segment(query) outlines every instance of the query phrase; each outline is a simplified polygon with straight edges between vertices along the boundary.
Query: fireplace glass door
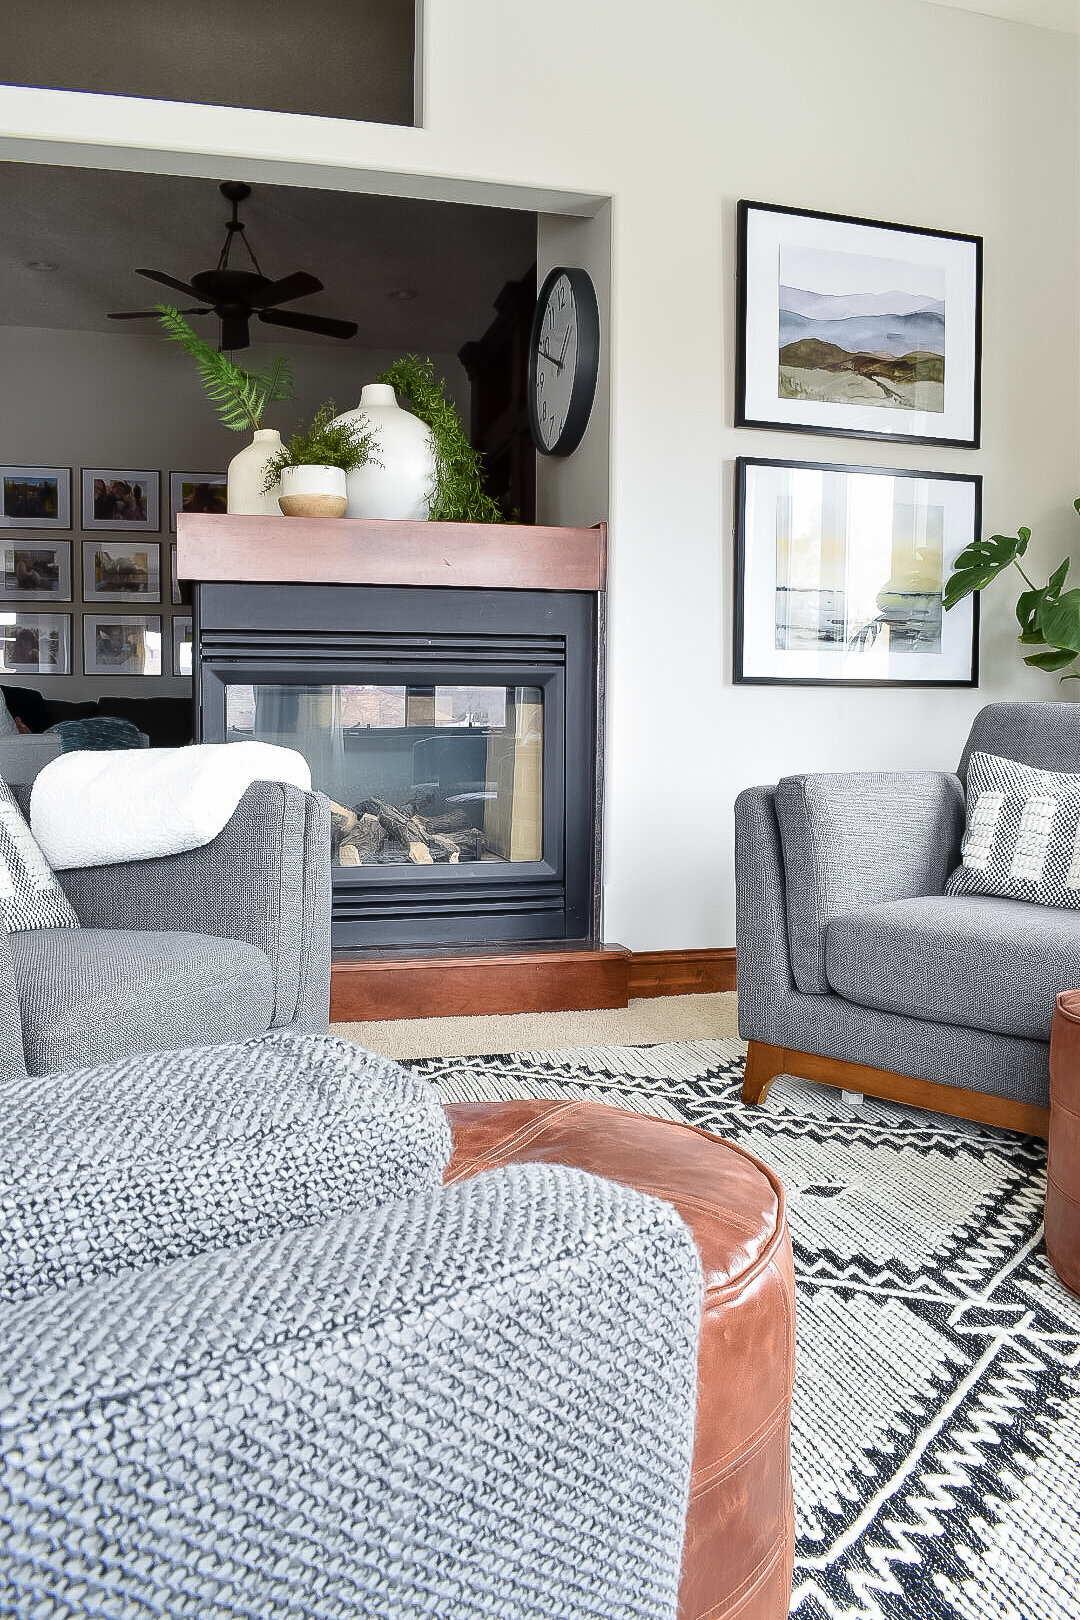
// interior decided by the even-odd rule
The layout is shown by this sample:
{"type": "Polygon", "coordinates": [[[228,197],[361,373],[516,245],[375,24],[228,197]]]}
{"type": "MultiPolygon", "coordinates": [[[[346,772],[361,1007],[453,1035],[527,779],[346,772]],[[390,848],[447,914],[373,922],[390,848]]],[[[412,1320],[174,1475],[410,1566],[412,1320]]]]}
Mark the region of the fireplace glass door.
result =
{"type": "Polygon", "coordinates": [[[311,767],[313,786],[327,794],[333,802],[333,859],[338,868],[540,862],[543,856],[544,690],[538,685],[241,684],[228,681],[225,690],[225,740],[257,739],[299,750],[311,767]]]}

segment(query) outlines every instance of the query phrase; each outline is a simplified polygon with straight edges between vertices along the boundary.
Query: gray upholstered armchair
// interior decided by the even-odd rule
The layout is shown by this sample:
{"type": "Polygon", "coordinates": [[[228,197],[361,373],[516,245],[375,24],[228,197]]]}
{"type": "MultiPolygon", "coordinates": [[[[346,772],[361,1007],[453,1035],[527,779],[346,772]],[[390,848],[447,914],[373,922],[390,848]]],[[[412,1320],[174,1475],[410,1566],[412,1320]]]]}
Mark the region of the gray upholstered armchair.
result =
{"type": "MultiPolygon", "coordinates": [[[[226,828],[210,843],[188,853],[57,873],[82,926],[7,933],[0,924],[0,1076],[67,1071],[147,1051],[246,1039],[276,1028],[326,1030],[329,1016],[330,946],[330,845],[328,800],[280,783],[256,783],[248,790],[226,828]]],[[[15,791],[26,807],[28,789],[15,791]]]]}
{"type": "Polygon", "coordinates": [[[737,953],[740,1033],[749,1042],[744,1101],[759,1102],[776,1075],[785,1073],[974,1119],[1046,1135],[1048,1116],[1048,1046],[1055,994],[1080,985],[1080,911],[986,895],[944,895],[945,879],[958,864],[965,821],[964,780],[971,753],[987,753],[1042,769],[1080,773],[1080,704],[991,704],[977,715],[956,775],[939,772],[804,775],[744,791],[736,803],[737,953]]]}
{"type": "Polygon", "coordinates": [[[279,1032],[244,1046],[157,1053],[86,1072],[0,1084],[0,1614],[228,1618],[363,1617],[367,1620],[675,1619],[694,1427],[703,1278],[692,1235],[672,1205],[584,1172],[546,1163],[504,1167],[443,1188],[451,1135],[434,1089],[403,1069],[339,1040],[279,1032]]]}

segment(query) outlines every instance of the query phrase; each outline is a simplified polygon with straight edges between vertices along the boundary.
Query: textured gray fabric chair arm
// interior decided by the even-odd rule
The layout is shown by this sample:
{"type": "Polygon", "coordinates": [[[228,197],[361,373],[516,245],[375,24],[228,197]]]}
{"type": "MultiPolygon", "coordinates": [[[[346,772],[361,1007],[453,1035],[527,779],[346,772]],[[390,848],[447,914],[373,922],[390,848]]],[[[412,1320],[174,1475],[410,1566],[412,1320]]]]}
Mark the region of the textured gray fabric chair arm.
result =
{"type": "Polygon", "coordinates": [[[776,808],[783,854],[791,969],[800,990],[824,994],[831,989],[826,975],[826,933],[830,921],[877,903],[943,893],[946,878],[958,862],[965,813],[963,790],[957,777],[941,772],[874,773],[794,775],[777,784],[776,808]]]}
{"type": "Polygon", "coordinates": [[[61,754],[61,742],[58,736],[42,734],[32,734],[0,738],[0,778],[10,786],[31,784],[43,768],[61,754]]]}
{"type": "Polygon", "coordinates": [[[278,783],[256,783],[246,792],[231,820],[215,841],[187,853],[57,874],[83,926],[134,930],[149,929],[211,934],[245,941],[263,950],[273,963],[275,983],[274,1025],[325,1031],[329,1018],[330,960],[330,849],[329,804],[325,797],[278,783]]]}
{"type": "Polygon", "coordinates": [[[7,933],[4,923],[0,921],[0,1083],[26,1077],[26,1068],[20,1007],[7,933]]]}
{"type": "Polygon", "coordinates": [[[199,1256],[0,1309],[0,1613],[228,1617],[364,1616],[366,1620],[587,1620],[674,1620],[694,1421],[702,1277],[694,1241],[672,1206],[575,1170],[538,1165],[508,1169],[234,1251],[199,1256]]]}
{"type": "Polygon", "coordinates": [[[779,1002],[795,988],[790,966],[783,862],[776,808],[776,787],[762,786],[742,790],[735,801],[735,855],[738,1013],[741,1037],[780,1045],[784,1027],[778,1017],[779,1002]]]}
{"type": "Polygon", "coordinates": [[[73,1073],[9,1081],[0,1088],[0,1300],[8,1302],[206,1250],[247,1242],[439,1185],[450,1153],[450,1131],[438,1095],[428,1083],[399,1065],[340,1039],[289,1032],[276,1032],[245,1044],[160,1052],[73,1073]]]}

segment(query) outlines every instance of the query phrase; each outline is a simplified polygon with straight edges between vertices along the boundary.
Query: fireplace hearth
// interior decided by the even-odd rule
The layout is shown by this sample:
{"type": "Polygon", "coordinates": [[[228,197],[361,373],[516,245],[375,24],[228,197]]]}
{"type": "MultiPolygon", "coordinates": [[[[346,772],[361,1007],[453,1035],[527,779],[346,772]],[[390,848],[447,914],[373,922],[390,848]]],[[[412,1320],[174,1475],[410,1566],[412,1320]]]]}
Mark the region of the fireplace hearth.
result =
{"type": "MultiPolygon", "coordinates": [[[[296,747],[309,760],[314,784],[332,799],[333,929],[336,948],[417,947],[597,939],[599,765],[598,685],[602,598],[599,590],[368,583],[355,575],[380,569],[358,549],[335,567],[342,580],[213,578],[206,574],[245,567],[242,558],[207,558],[206,528],[217,543],[223,524],[270,525],[279,544],[301,526],[345,541],[348,530],[418,530],[428,552],[449,554],[445,530],[466,529],[471,547],[474,526],[317,523],[283,519],[186,518],[181,515],[179,572],[196,580],[194,648],[199,737],[222,742],[252,737],[296,747]]],[[[597,532],[518,529],[513,533],[523,549],[532,535],[585,536],[596,549],[597,532]]],[[[298,561],[259,558],[263,571],[300,574],[298,561]]],[[[423,580],[430,563],[415,557],[398,567],[423,580]]],[[[508,526],[499,526],[493,537],[505,553],[508,526]]],[[[537,572],[535,555],[521,573],[537,572]]],[[[492,574],[508,572],[498,558],[492,574]]]]}

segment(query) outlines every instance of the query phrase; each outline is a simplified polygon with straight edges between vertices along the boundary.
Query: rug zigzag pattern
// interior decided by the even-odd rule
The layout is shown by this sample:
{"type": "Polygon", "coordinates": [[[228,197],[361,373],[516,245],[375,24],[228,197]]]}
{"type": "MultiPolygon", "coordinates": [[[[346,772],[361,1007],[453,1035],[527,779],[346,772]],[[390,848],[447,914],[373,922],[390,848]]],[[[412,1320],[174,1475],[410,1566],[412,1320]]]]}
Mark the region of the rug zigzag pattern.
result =
{"type": "Polygon", "coordinates": [[[1080,1304],[1065,1292],[1048,1266],[1040,1238],[1046,1150],[1035,1140],[871,1099],[854,1112],[833,1092],[785,1077],[775,1084],[762,1108],[746,1109],[739,1099],[744,1049],[736,1039],[417,1061],[410,1066],[437,1083],[446,1100],[528,1097],[595,1100],[684,1121],[739,1141],[772,1164],[786,1181],[799,1291],[799,1370],[793,1412],[793,1460],[798,1538],[792,1616],[807,1620],[1062,1620],[1080,1613],[1080,1304]]]}

